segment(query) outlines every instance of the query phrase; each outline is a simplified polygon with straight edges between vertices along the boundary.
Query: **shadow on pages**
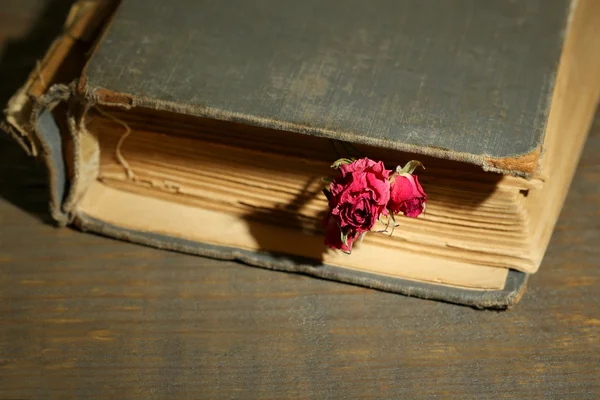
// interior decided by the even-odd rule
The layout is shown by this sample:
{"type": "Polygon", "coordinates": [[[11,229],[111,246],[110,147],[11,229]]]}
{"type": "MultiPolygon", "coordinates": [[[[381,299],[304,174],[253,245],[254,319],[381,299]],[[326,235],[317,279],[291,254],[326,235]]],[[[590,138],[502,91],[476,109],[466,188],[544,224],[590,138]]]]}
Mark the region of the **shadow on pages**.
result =
{"type": "Polygon", "coordinates": [[[282,226],[293,231],[313,236],[322,230],[321,221],[327,213],[322,212],[316,220],[303,217],[300,211],[308,202],[318,196],[323,196],[321,190],[311,189],[320,178],[313,178],[306,182],[301,192],[290,202],[284,206],[273,209],[261,208],[242,203],[252,211],[244,216],[248,224],[249,230],[262,252],[266,253],[275,258],[277,263],[284,263],[288,261],[300,264],[318,267],[322,265],[324,253],[329,249],[324,245],[305,248],[306,254],[302,257],[273,252],[270,249],[283,247],[293,249],[296,243],[281,243],[282,239],[273,234],[265,225],[269,224],[277,226],[282,226]]]}
{"type": "MultiPolygon", "coordinates": [[[[328,210],[323,210],[315,220],[302,217],[301,210],[311,200],[319,196],[324,196],[320,189],[320,177],[313,177],[305,183],[302,191],[288,204],[274,209],[262,208],[239,202],[252,211],[243,217],[248,223],[250,232],[263,253],[267,253],[279,261],[292,260],[296,263],[314,266],[322,265],[325,253],[330,250],[323,243],[325,233],[321,223],[328,210]],[[271,251],[272,248],[300,250],[297,243],[281,243],[284,239],[279,237],[266,227],[269,224],[286,228],[313,237],[303,243],[311,243],[311,246],[303,246],[301,253],[306,257],[302,258],[271,251]]],[[[435,169],[446,168],[481,177],[477,182],[460,182],[447,176],[441,177],[428,170],[419,170],[419,176],[426,193],[429,193],[430,214],[435,214],[433,204],[443,204],[447,210],[453,210],[458,214],[463,213],[470,214],[489,198],[495,191],[503,175],[483,173],[480,167],[455,161],[437,160],[425,156],[421,158],[431,165],[437,164],[435,169]]],[[[403,163],[411,158],[420,157],[416,155],[371,148],[362,148],[361,152],[384,160],[387,167],[403,163]]],[[[397,229],[402,230],[403,217],[396,219],[399,225],[397,229]]],[[[330,174],[336,175],[333,169],[330,174]]],[[[447,221],[447,216],[441,217],[447,221]]],[[[456,222],[446,221],[451,224],[456,222]]]]}

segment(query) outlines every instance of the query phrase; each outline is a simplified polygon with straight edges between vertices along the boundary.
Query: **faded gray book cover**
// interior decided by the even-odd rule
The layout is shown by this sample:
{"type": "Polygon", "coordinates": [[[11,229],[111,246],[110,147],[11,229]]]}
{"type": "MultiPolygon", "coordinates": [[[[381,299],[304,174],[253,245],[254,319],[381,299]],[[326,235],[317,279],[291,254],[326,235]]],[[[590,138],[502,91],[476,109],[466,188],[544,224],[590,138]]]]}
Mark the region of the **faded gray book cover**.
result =
{"type": "Polygon", "coordinates": [[[475,163],[485,168],[530,177],[537,165],[570,7],[570,0],[492,1],[467,0],[451,1],[422,0],[326,1],[261,0],[252,2],[196,0],[128,0],[123,3],[85,73],[88,87],[131,96],[128,101],[143,106],[167,108],[175,111],[306,133],[475,163]]]}

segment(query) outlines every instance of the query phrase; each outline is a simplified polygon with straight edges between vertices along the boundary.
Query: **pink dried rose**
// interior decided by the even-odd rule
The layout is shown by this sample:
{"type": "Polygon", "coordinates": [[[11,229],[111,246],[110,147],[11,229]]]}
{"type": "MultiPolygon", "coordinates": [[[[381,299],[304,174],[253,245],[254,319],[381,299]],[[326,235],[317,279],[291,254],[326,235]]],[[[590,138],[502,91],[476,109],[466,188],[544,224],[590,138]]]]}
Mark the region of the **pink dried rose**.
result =
{"type": "Polygon", "coordinates": [[[402,212],[405,216],[412,217],[418,217],[424,210],[427,197],[423,189],[420,184],[417,176],[410,174],[404,173],[402,174],[394,174],[391,179],[390,200],[388,204],[388,209],[394,214],[402,212]]]}
{"type": "Polygon", "coordinates": [[[327,218],[327,227],[326,242],[330,247],[347,251],[351,250],[353,241],[372,228],[381,214],[387,215],[387,207],[390,197],[390,187],[389,178],[391,171],[385,169],[383,162],[376,162],[367,158],[363,158],[356,161],[344,160],[340,163],[336,163],[339,167],[341,174],[330,183],[329,199],[330,213],[327,218]],[[341,240],[334,238],[335,227],[341,240]]]}
{"type": "Polygon", "coordinates": [[[409,217],[417,217],[424,211],[427,197],[416,176],[412,174],[418,166],[423,166],[419,161],[410,161],[403,167],[398,167],[394,173],[386,169],[383,163],[374,161],[368,158],[354,160],[342,158],[336,161],[332,166],[339,169],[340,175],[330,181],[329,188],[323,190],[329,201],[330,211],[322,222],[326,230],[325,239],[325,244],[334,249],[339,249],[347,253],[351,252],[354,242],[370,231],[381,216],[389,216],[387,227],[393,221],[392,232],[396,225],[394,214],[401,213],[409,217]]]}

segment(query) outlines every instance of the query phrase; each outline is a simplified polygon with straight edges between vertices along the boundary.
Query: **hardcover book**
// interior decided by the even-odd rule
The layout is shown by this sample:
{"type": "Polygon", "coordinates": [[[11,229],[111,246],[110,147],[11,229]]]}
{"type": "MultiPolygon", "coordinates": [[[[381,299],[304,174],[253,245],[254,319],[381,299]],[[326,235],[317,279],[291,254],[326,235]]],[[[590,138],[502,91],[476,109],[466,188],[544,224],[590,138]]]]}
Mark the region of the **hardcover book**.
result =
{"type": "Polygon", "coordinates": [[[58,224],[146,245],[344,282],[407,295],[485,308],[509,308],[519,300],[529,275],[538,271],[568,188],[600,95],[600,1],[532,0],[527,2],[462,0],[286,1],[125,0],[118,3],[103,1],[79,1],[73,6],[64,29],[6,109],[8,132],[32,155],[44,161],[50,172],[50,211],[58,224]],[[329,209],[322,178],[332,174],[331,162],[352,153],[383,161],[388,168],[418,159],[427,168],[416,173],[427,196],[427,210],[417,218],[400,218],[392,232],[367,234],[348,254],[326,248],[322,221],[329,209]]]}

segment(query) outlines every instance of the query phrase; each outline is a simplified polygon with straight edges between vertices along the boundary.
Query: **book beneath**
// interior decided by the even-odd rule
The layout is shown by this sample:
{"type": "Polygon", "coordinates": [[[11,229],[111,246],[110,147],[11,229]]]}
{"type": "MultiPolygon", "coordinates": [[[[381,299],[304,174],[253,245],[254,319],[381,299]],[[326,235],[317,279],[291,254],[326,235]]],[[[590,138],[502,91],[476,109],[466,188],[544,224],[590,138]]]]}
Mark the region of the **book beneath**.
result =
{"type": "MultiPolygon", "coordinates": [[[[469,50],[460,57],[427,43],[428,34],[412,23],[388,32],[380,29],[376,20],[391,22],[386,14],[408,12],[432,29],[447,17],[420,6],[381,1],[383,9],[371,12],[359,8],[340,15],[312,0],[300,6],[269,1],[269,23],[247,33],[242,27],[222,28],[241,15],[227,0],[206,12],[215,18],[198,28],[188,16],[200,16],[204,3],[179,0],[160,7],[143,7],[141,0],[126,0],[117,5],[107,2],[78,2],[65,27],[66,33],[57,39],[25,86],[11,100],[6,112],[13,134],[27,150],[43,159],[51,172],[51,209],[56,221],[94,232],[157,247],[294,272],[406,294],[484,308],[504,308],[514,305],[522,294],[528,275],[538,271],[575,169],[600,94],[598,32],[591,27],[600,22],[600,7],[596,1],[580,0],[573,8],[568,1],[556,0],[540,20],[519,5],[504,1],[493,7],[467,1],[480,18],[497,18],[497,27],[476,23],[484,44],[471,37],[460,43],[463,14],[450,15],[458,20],[439,27],[440,42],[469,50]],[[427,167],[417,175],[428,196],[426,212],[417,218],[401,218],[393,231],[368,234],[348,255],[325,247],[322,220],[329,209],[321,178],[331,174],[331,162],[343,155],[346,142],[362,155],[383,161],[389,169],[417,158],[427,167]],[[336,15],[332,35],[347,33],[342,20],[352,21],[380,46],[378,52],[357,40],[338,41],[326,36],[323,23],[336,15]],[[454,115],[450,92],[457,90],[436,66],[446,62],[464,84],[458,95],[463,108],[454,115]],[[399,56],[409,32],[414,43],[424,45],[422,59],[399,56]],[[487,65],[492,57],[500,67],[521,54],[519,70],[487,65]],[[185,14],[178,27],[159,20],[185,14]],[[294,13],[314,30],[287,21],[294,13]],[[528,53],[538,45],[542,32],[546,42],[531,59],[528,53]],[[356,59],[360,54],[372,69],[368,72],[356,59]],[[409,72],[418,67],[428,73],[420,78],[409,72]],[[250,57],[240,45],[243,40],[254,52],[250,57]],[[294,50],[303,57],[293,66],[294,50]],[[421,80],[421,86],[396,80],[421,80]],[[514,38],[511,29],[519,29],[522,35],[514,38]],[[380,107],[367,116],[364,112],[372,107],[380,107]],[[178,41],[189,32],[185,46],[178,41]],[[330,67],[325,86],[323,70],[330,67]],[[511,102],[515,97],[526,96],[524,101],[511,102]],[[324,13],[309,19],[317,9],[324,13]]],[[[267,18],[258,10],[244,8],[247,21],[267,18]]],[[[384,231],[380,222],[372,231],[384,231]]]]}

